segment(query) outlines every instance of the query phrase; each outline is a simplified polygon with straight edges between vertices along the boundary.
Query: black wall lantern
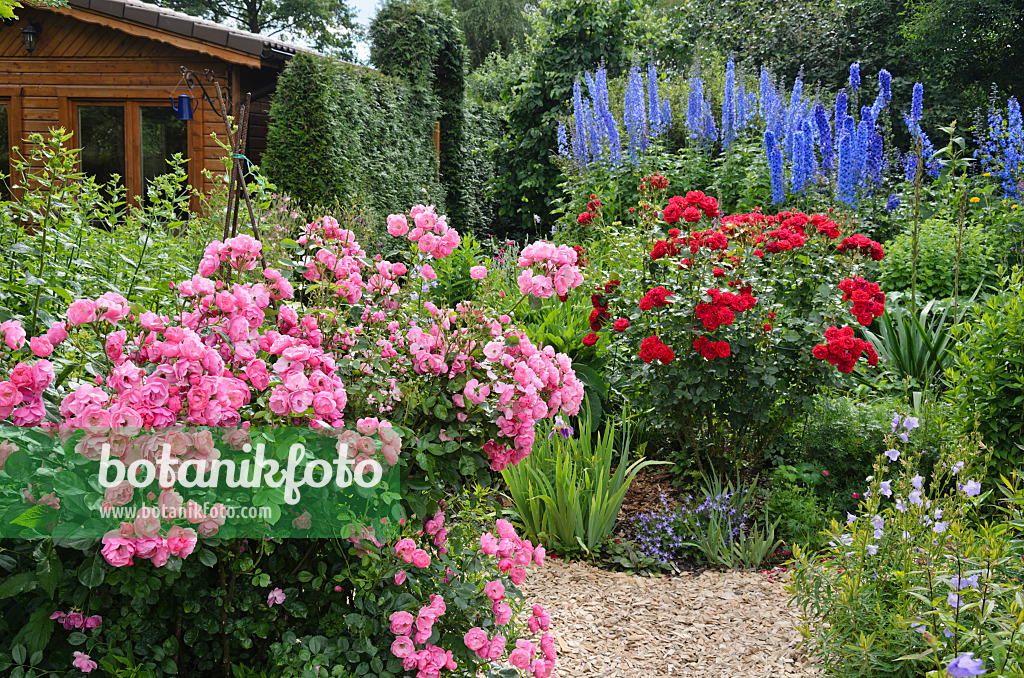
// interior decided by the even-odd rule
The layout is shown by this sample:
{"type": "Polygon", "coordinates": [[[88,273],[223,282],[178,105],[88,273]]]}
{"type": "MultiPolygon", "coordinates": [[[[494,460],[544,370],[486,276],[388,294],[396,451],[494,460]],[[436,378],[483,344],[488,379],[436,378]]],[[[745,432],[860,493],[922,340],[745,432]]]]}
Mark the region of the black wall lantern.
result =
{"type": "Polygon", "coordinates": [[[30,21],[21,32],[25,49],[31,55],[36,48],[41,31],[41,27],[39,23],[30,21]]]}

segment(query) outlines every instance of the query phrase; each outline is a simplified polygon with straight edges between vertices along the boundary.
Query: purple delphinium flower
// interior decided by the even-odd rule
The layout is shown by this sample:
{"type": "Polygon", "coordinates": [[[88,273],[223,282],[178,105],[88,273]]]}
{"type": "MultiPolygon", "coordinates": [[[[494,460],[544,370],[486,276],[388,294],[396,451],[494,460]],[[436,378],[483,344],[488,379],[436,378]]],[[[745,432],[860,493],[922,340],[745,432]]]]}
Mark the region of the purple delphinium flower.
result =
{"type": "Polygon", "coordinates": [[[888,70],[883,68],[879,72],[878,78],[879,78],[880,93],[884,97],[885,101],[889,101],[891,98],[891,89],[892,75],[888,70]]]}
{"type": "Polygon", "coordinates": [[[896,194],[891,194],[888,199],[887,203],[883,211],[887,214],[889,214],[896,210],[901,204],[901,198],[896,194]]]}
{"type": "Polygon", "coordinates": [[[960,655],[951,661],[947,668],[949,675],[955,678],[964,678],[980,676],[986,673],[983,660],[979,659],[974,659],[972,651],[960,655]]]}

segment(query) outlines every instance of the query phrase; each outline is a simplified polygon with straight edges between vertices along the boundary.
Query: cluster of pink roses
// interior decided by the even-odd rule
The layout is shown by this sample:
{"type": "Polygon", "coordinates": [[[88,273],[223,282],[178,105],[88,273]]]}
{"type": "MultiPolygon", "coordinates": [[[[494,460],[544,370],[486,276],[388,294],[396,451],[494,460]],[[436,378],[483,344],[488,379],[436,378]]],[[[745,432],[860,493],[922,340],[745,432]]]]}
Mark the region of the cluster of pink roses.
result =
{"type": "Polygon", "coordinates": [[[325,216],[308,224],[304,229],[304,234],[298,239],[298,243],[309,248],[318,247],[314,256],[304,263],[305,269],[302,273],[302,277],[310,282],[332,279],[335,285],[335,294],[353,304],[358,302],[362,295],[364,286],[362,276],[363,263],[366,253],[357,243],[354,233],[347,229],[341,228],[337,220],[330,216],[325,216]]]}
{"type": "Polygon", "coordinates": [[[569,292],[583,283],[583,276],[577,264],[577,252],[572,248],[565,245],[555,245],[545,241],[538,241],[528,245],[522,249],[517,265],[524,269],[517,279],[521,293],[543,299],[550,298],[554,293],[564,302],[569,292]]]}
{"type": "Polygon", "coordinates": [[[87,617],[80,612],[74,610],[68,614],[57,609],[49,618],[55,620],[67,630],[77,629],[88,630],[96,628],[100,626],[102,622],[102,617],[98,615],[93,615],[87,617]]]}
{"type": "Polygon", "coordinates": [[[199,275],[205,277],[213,276],[219,267],[226,263],[229,267],[238,271],[247,271],[255,268],[262,252],[262,243],[251,236],[242,234],[223,242],[215,240],[208,244],[198,268],[199,275]]]}
{"type": "Polygon", "coordinates": [[[392,236],[399,237],[407,236],[410,241],[417,243],[418,249],[420,253],[439,259],[450,256],[462,241],[458,232],[447,225],[445,216],[438,216],[433,206],[415,205],[409,215],[393,214],[387,218],[387,230],[392,236]],[[410,218],[414,224],[410,231],[409,223],[410,218]]]}
{"type": "Polygon", "coordinates": [[[454,670],[459,667],[454,660],[452,652],[427,642],[433,631],[433,625],[446,611],[446,605],[441,595],[431,594],[429,598],[430,603],[420,609],[415,617],[410,612],[396,611],[389,616],[391,632],[397,636],[391,646],[392,654],[403,660],[403,669],[408,671],[417,670],[416,678],[437,678],[442,670],[454,670]],[[423,648],[418,651],[414,648],[418,644],[424,644],[423,648]]]}
{"type": "Polygon", "coordinates": [[[156,567],[164,566],[171,555],[184,558],[192,553],[197,543],[197,536],[195,530],[174,525],[169,528],[166,537],[134,537],[134,525],[126,522],[120,530],[114,530],[103,537],[101,553],[109,564],[118,567],[134,565],[133,556],[151,560],[156,567]]]}
{"type": "MultiPolygon", "coordinates": [[[[449,652],[429,643],[435,623],[445,613],[445,604],[441,595],[430,595],[430,602],[415,613],[408,611],[395,611],[389,616],[390,630],[396,637],[391,646],[392,654],[402,659],[405,670],[418,670],[417,678],[436,678],[442,669],[453,670],[458,667],[449,652]],[[426,645],[418,651],[416,645],[426,645]]],[[[495,522],[496,536],[489,532],[482,536],[480,544],[481,552],[499,559],[498,569],[509,576],[513,584],[520,585],[526,578],[525,566],[530,564],[543,565],[545,554],[543,546],[534,547],[528,540],[521,539],[508,521],[500,519],[495,522]]],[[[554,667],[556,659],[553,635],[549,634],[550,616],[540,604],[534,605],[527,625],[531,633],[543,633],[538,645],[524,639],[517,639],[515,649],[508,653],[507,661],[512,666],[532,673],[535,678],[549,678],[554,667]]],[[[499,632],[490,637],[485,629],[477,626],[464,633],[464,643],[479,659],[496,663],[505,657],[508,638],[499,632]]],[[[507,626],[512,622],[513,610],[506,598],[506,584],[499,578],[483,582],[483,594],[491,603],[495,626],[507,626]]],[[[395,550],[396,556],[421,568],[429,566],[431,560],[425,550],[417,548],[415,540],[408,538],[399,542],[395,550]]],[[[434,545],[443,550],[446,539],[444,511],[438,510],[434,516],[424,521],[423,533],[434,536],[434,545]]],[[[395,576],[395,585],[404,584],[407,574],[400,569],[395,576]]],[[[453,573],[449,570],[443,581],[448,582],[453,573]]]]}

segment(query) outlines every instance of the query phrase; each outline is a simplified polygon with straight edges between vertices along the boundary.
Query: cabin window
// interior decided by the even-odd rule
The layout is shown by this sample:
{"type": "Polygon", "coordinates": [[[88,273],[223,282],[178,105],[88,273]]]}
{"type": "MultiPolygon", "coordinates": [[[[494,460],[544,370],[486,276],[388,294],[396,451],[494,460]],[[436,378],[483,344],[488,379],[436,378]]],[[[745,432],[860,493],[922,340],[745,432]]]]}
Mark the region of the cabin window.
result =
{"type": "Polygon", "coordinates": [[[122,185],[127,177],[125,162],[125,110],[123,105],[81,105],[78,109],[78,143],[81,149],[80,161],[82,171],[96,179],[98,183],[105,184],[116,176],[120,178],[122,185]]]}
{"type": "Polygon", "coordinates": [[[168,106],[140,106],[141,150],[142,197],[143,203],[148,202],[148,184],[153,178],[167,173],[169,169],[168,161],[177,153],[188,158],[188,123],[177,119],[175,112],[168,106]]]}
{"type": "Polygon", "coordinates": [[[169,169],[167,161],[179,152],[185,159],[189,157],[189,122],[178,120],[172,108],[163,101],[158,104],[154,101],[98,101],[94,102],[75,102],[75,118],[77,124],[75,145],[81,149],[81,170],[103,184],[116,175],[121,177],[120,183],[137,204],[147,202],[146,196],[149,183],[156,177],[167,173],[169,169]]]}

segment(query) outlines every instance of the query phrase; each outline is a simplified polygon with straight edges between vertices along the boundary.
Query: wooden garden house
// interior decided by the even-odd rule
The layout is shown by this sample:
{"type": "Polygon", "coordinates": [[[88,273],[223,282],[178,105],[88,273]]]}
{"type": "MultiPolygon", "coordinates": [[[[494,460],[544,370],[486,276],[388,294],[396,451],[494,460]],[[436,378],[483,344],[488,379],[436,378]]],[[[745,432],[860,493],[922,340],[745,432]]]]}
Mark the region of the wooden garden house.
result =
{"type": "Polygon", "coordinates": [[[189,158],[189,179],[192,186],[204,186],[202,167],[223,175],[223,150],[209,134],[225,135],[224,125],[197,88],[189,93],[182,81],[182,66],[202,75],[208,68],[221,85],[234,112],[247,93],[252,93],[246,155],[257,164],[266,146],[267,113],[278,75],[290,57],[303,48],[134,0],[69,0],[67,8],[26,7],[17,11],[18,19],[0,25],[0,139],[8,152],[0,152],[0,170],[9,175],[9,148],[19,145],[24,153],[23,139],[29,134],[60,126],[74,133],[74,145],[81,149],[81,169],[101,180],[120,174],[133,200],[144,193],[147,180],[166,171],[166,159],[178,152],[189,158]],[[192,120],[181,120],[170,100],[184,93],[198,98],[192,120]]]}

